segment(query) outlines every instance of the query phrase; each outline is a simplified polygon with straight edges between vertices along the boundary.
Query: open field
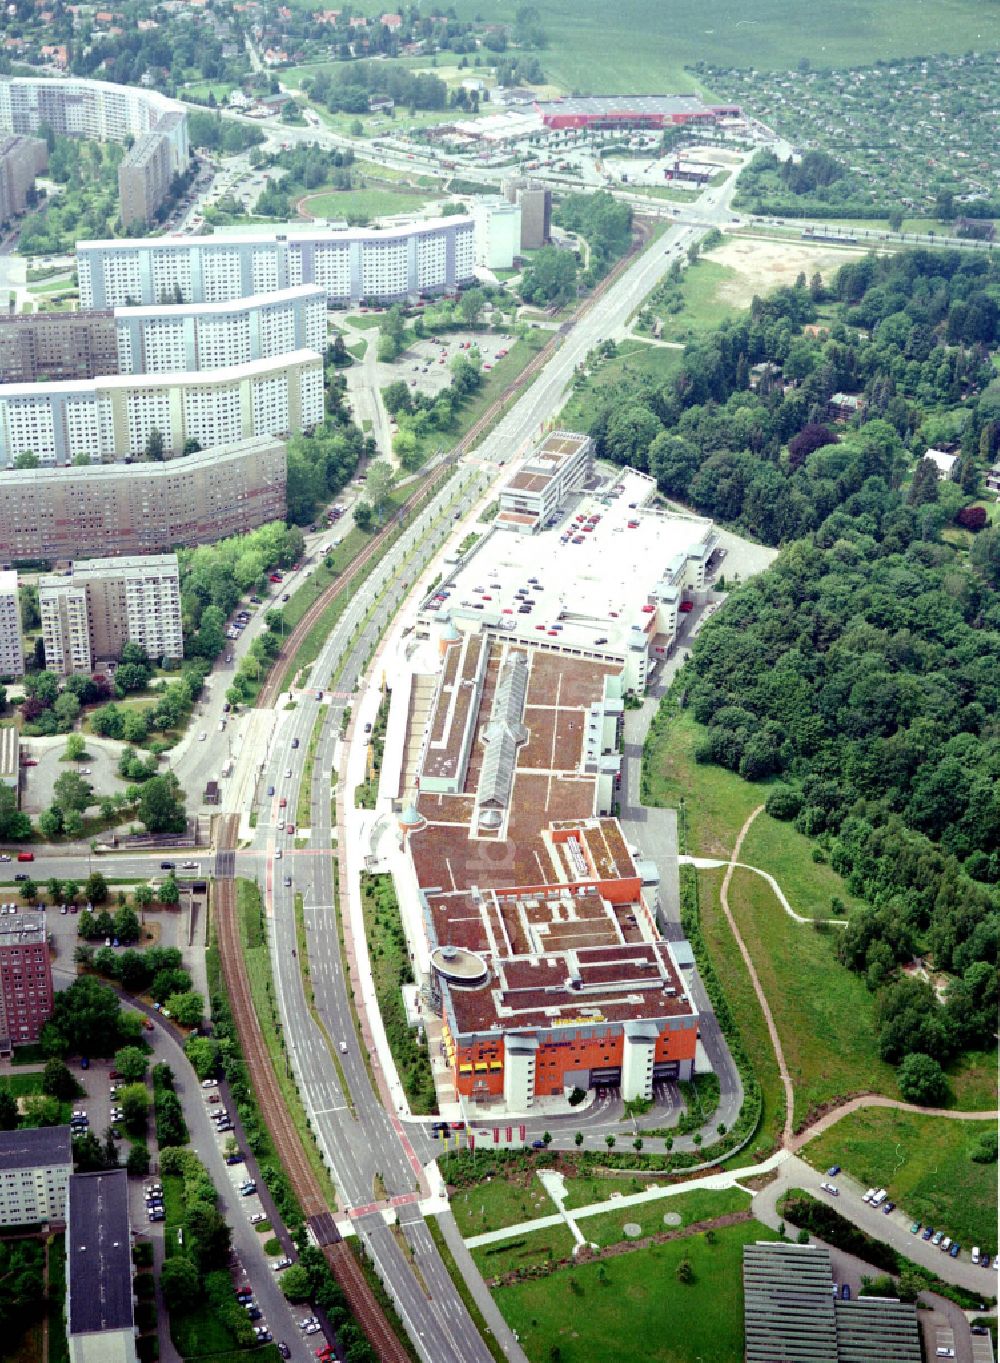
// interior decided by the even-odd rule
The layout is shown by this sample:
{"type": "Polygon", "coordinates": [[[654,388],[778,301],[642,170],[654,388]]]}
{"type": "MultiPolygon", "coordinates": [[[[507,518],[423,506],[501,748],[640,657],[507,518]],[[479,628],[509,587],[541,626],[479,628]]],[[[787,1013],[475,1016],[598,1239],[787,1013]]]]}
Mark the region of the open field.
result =
{"type": "MultiPolygon", "coordinates": [[[[732,270],[734,274],[719,282],[715,294],[717,301],[732,308],[749,307],[755,294],[762,295],[778,287],[792,285],[802,271],[809,279],[818,270],[825,281],[829,283],[842,265],[863,255],[864,251],[859,248],[807,244],[800,241],[780,242],[757,238],[731,236],[719,247],[713,250],[705,262],[732,270]]],[[[700,263],[694,274],[698,274],[703,267],[700,263]]]]}
{"type": "MultiPolygon", "coordinates": [[[[539,55],[547,79],[582,93],[661,93],[697,90],[698,82],[684,65],[704,59],[717,65],[774,69],[792,68],[805,57],[818,66],[869,64],[879,59],[998,46],[995,7],[970,0],[899,0],[863,7],[854,0],[832,0],[824,6],[803,5],[790,7],[781,0],[756,0],[751,10],[733,0],[720,0],[708,7],[696,0],[675,0],[667,6],[651,0],[635,0],[615,8],[592,0],[547,0],[541,18],[550,43],[539,55]]],[[[517,0],[506,0],[489,11],[491,20],[512,20],[517,0]]],[[[468,19],[481,10],[474,0],[462,0],[455,6],[460,19],[468,19]]]]}
{"type": "Polygon", "coordinates": [[[997,1163],[975,1163],[971,1157],[983,1136],[996,1130],[994,1123],[974,1123],[881,1109],[855,1111],[805,1146],[800,1155],[819,1170],[836,1163],[866,1186],[885,1186],[893,1199],[909,1215],[942,1230],[967,1248],[977,1245],[992,1254],[997,1249],[997,1163]]]}
{"type": "Polygon", "coordinates": [[[365,223],[376,218],[414,211],[423,207],[431,197],[401,188],[397,190],[385,188],[370,188],[333,191],[308,195],[297,201],[296,211],[301,218],[345,219],[350,222],[365,223]]]}
{"type": "Polygon", "coordinates": [[[833,911],[832,901],[838,898],[848,911],[862,906],[863,901],[852,895],[842,877],[827,864],[814,862],[813,857],[816,844],[789,824],[772,818],[763,811],[753,823],[742,845],[740,856],[742,862],[765,869],[776,878],[793,909],[805,917],[822,919],[842,916],[840,910],[833,911]]]}
{"type": "Polygon", "coordinates": [[[463,1188],[453,1193],[450,1200],[450,1207],[462,1236],[467,1238],[488,1231],[553,1214],[557,1209],[532,1168],[525,1175],[509,1174],[504,1178],[494,1177],[468,1188],[463,1188]]]}
{"type": "Polygon", "coordinates": [[[777,1238],[776,1234],[752,1220],[714,1231],[712,1242],[700,1234],[629,1252],[496,1290],[494,1296],[506,1319],[517,1332],[531,1363],[557,1359],[562,1363],[636,1363],[636,1342],[641,1340],[643,1363],[695,1363],[699,1358],[714,1363],[739,1363],[743,1356],[742,1246],[757,1240],[777,1238]],[[686,1259],[693,1269],[693,1281],[685,1285],[677,1280],[677,1266],[686,1259]]]}
{"type": "Polygon", "coordinates": [[[719,892],[724,872],[715,870],[697,872],[702,932],[705,943],[735,1020],[745,1049],[752,1060],[753,1070],[761,1089],[762,1100],[761,1121],[754,1141],[748,1149],[736,1157],[735,1164],[745,1163],[757,1155],[765,1155],[775,1149],[781,1137],[784,1122],[785,1100],[778,1067],[764,1017],[742,958],[720,905],[719,892]]]}
{"type": "Polygon", "coordinates": [[[600,364],[596,371],[578,387],[574,388],[559,417],[560,425],[573,429],[586,429],[595,416],[602,398],[609,389],[616,389],[623,377],[647,375],[662,382],[680,365],[682,350],[652,344],[636,339],[630,339],[619,343],[617,357],[600,364]]]}
{"type": "Polygon", "coordinates": [[[861,978],[837,962],[835,929],[820,933],[810,926],[795,924],[784,912],[767,883],[749,871],[736,870],[730,886],[730,906],[772,1008],[795,1093],[794,1126],[800,1127],[813,1107],[860,1092],[872,1091],[898,1097],[894,1071],[877,1056],[874,1023],[874,998],[861,978]]]}

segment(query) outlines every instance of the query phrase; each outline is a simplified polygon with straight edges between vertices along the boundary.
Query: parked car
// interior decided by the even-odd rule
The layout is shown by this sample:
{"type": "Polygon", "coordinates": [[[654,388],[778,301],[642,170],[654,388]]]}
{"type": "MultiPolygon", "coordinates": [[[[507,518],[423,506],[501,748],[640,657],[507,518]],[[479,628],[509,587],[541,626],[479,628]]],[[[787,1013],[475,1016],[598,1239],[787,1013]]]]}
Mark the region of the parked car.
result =
{"type": "Polygon", "coordinates": [[[293,1261],[287,1256],[284,1256],[271,1264],[272,1271],[279,1272],[291,1266],[293,1261]]]}

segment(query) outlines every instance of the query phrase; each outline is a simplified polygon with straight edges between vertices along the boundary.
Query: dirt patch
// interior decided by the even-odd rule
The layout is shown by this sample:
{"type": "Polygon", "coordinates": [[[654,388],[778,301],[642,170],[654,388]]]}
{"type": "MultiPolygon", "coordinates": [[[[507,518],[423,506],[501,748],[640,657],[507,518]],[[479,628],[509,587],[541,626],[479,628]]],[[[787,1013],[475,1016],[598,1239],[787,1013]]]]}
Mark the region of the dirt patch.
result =
{"type": "Polygon", "coordinates": [[[737,271],[737,276],[720,285],[717,296],[720,300],[742,308],[749,305],[755,295],[762,295],[779,286],[792,285],[802,271],[809,279],[818,270],[827,282],[846,261],[861,257],[866,253],[859,249],[831,247],[818,248],[795,242],[785,242],[729,237],[725,244],[707,255],[706,259],[737,271]]]}

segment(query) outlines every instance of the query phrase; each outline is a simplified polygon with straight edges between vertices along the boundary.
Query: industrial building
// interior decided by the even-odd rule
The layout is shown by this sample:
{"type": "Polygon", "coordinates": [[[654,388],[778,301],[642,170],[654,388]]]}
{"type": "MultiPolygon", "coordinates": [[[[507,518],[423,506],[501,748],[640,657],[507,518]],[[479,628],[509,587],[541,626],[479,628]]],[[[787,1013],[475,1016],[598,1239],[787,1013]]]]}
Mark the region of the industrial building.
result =
{"type": "Polygon", "coordinates": [[[120,212],[124,223],[151,221],[174,177],[187,171],[190,154],[186,114],[183,105],[157,92],[76,77],[61,79],[0,76],[0,130],[18,134],[31,134],[46,126],[58,134],[82,137],[100,141],[134,142],[119,171],[120,212]]]}
{"type": "Polygon", "coordinates": [[[101,460],[143,455],[153,430],[161,434],[166,455],[179,454],[190,439],[205,447],[257,436],[281,436],[310,429],[324,419],[324,378],[322,357],[315,351],[304,349],[238,366],[163,374],[110,376],[43,385],[23,384],[0,385],[0,465],[12,466],[21,452],[32,451],[43,465],[69,465],[79,453],[101,460]]]}
{"type": "Polygon", "coordinates": [[[741,118],[742,110],[737,105],[707,105],[695,95],[652,96],[630,96],[572,97],[535,103],[535,109],[547,129],[554,130],[593,128],[627,128],[640,127],[655,128],[692,123],[714,123],[723,118],[741,118]]]}
{"type": "Polygon", "coordinates": [[[864,1296],[847,1300],[837,1294],[828,1246],[767,1241],[743,1246],[743,1272],[745,1303],[745,1356],[748,1363],[772,1363],[776,1360],[831,1363],[872,1363],[873,1359],[894,1363],[921,1363],[922,1353],[915,1305],[890,1298],[864,1296]]]}
{"type": "Polygon", "coordinates": [[[134,1311],[131,1230],[128,1205],[128,1177],[124,1168],[109,1171],[75,1174],[69,1179],[66,1249],[67,1302],[66,1315],[70,1363],[137,1363],[134,1311]]]}
{"type": "Polygon", "coordinates": [[[73,1169],[71,1129],[68,1125],[0,1131],[0,1227],[17,1226],[65,1220],[68,1186],[73,1169]]]}
{"type": "Polygon", "coordinates": [[[48,161],[47,145],[44,140],[22,135],[0,136],[0,224],[6,224],[24,213],[36,176],[46,168],[48,161]]]}
{"type": "Polygon", "coordinates": [[[0,1052],[9,1052],[11,1047],[36,1042],[53,1008],[53,988],[47,931],[43,912],[32,910],[21,910],[0,917],[0,1052]]]}
{"type": "Polygon", "coordinates": [[[476,198],[473,208],[473,216],[475,224],[476,264],[490,270],[510,270],[521,248],[521,208],[503,197],[487,197],[476,198]]]}
{"type": "Polygon", "coordinates": [[[521,230],[520,247],[521,251],[538,249],[550,243],[551,233],[552,190],[540,181],[524,177],[512,176],[502,181],[502,192],[511,203],[515,203],[521,208],[521,230]]]}
{"type": "Polygon", "coordinates": [[[179,545],[207,544],[286,517],[287,454],[284,442],[271,437],[253,437],[162,462],[134,464],[116,463],[22,470],[0,469],[0,561],[9,562],[160,553],[179,545]]]}
{"type": "Polygon", "coordinates": [[[25,670],[18,588],[18,579],[16,571],[5,570],[0,572],[0,677],[21,677],[25,670]]]}
{"type": "Polygon", "coordinates": [[[140,645],[152,660],[182,658],[183,643],[178,561],[175,553],[145,557],[80,560],[64,575],[43,575],[37,582],[46,668],[59,674],[91,673],[97,663],[118,660],[126,643],[140,645]]]}
{"type": "Polygon", "coordinates": [[[446,618],[460,631],[484,632],[507,643],[519,642],[551,653],[610,664],[620,671],[625,690],[643,694],[654,666],[673,648],[681,615],[707,590],[706,571],[718,537],[710,520],[649,506],[657,487],[649,476],[626,468],[599,484],[590,473],[590,443],[587,437],[556,431],[520,466],[500,494],[500,511],[492,527],[463,558],[450,562],[445,579],[422,604],[417,627],[428,634],[446,618]]]}
{"type": "Polygon", "coordinates": [[[119,373],[118,349],[114,316],[111,310],[82,312],[0,313],[0,383],[33,383],[39,380],[56,381],[74,379],[87,379],[119,373]]]}
{"type": "Polygon", "coordinates": [[[394,678],[393,703],[409,711],[399,821],[410,859],[412,886],[397,880],[397,889],[418,895],[428,946],[425,993],[443,1021],[443,1042],[456,1094],[471,1108],[522,1115],[543,1099],[561,1099],[573,1089],[620,1088],[625,1098],[652,1097],[655,1085],[692,1077],[699,1017],[674,950],[659,931],[659,871],[628,848],[612,809],[624,706],[620,669],[599,662],[557,655],[485,632],[464,635],[447,620],[436,631],[441,663],[435,675],[394,678]]]}
{"type": "Polygon", "coordinates": [[[78,242],[77,257],[81,307],[98,309],[126,305],[152,305],[173,297],[188,303],[219,303],[307,284],[321,285],[330,306],[346,306],[366,300],[388,302],[456,289],[474,280],[475,252],[473,218],[456,216],[415,222],[380,230],[361,228],[331,230],[289,225],[252,233],[219,232],[207,237],[90,241],[78,242]]]}

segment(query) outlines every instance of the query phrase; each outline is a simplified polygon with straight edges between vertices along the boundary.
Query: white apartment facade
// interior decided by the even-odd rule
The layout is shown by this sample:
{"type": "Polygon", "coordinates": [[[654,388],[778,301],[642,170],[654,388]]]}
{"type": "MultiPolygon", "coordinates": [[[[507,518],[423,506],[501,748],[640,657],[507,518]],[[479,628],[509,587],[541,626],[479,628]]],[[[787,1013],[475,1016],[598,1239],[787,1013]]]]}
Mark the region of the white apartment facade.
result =
{"type": "Polygon", "coordinates": [[[319,285],[304,285],[238,299],[231,302],[157,305],[146,307],[115,307],[114,316],[120,374],[143,374],[211,370],[276,358],[304,349],[323,354],[326,341],[326,295],[319,285]]]}
{"type": "Polygon", "coordinates": [[[0,1132],[0,1226],[26,1225],[65,1219],[68,1183],[73,1170],[71,1135],[68,1125],[0,1132]]]}
{"type": "Polygon", "coordinates": [[[22,677],[24,671],[24,661],[18,593],[18,579],[16,570],[0,571],[0,676],[22,677]]]}
{"type": "Polygon", "coordinates": [[[96,662],[117,659],[125,642],[139,644],[151,659],[183,657],[182,616],[177,555],[168,554],[114,559],[78,560],[69,576],[49,575],[39,578],[39,603],[46,668],[62,675],[92,671],[96,662]]]}
{"type": "Polygon", "coordinates": [[[21,452],[34,452],[42,466],[68,465],[82,451],[94,462],[143,454],[153,429],[162,435],[166,455],[179,454],[188,440],[196,440],[202,448],[231,443],[255,436],[282,436],[313,428],[324,416],[324,378],[322,357],[314,350],[303,349],[226,368],[153,374],[105,376],[87,380],[72,380],[41,385],[28,383],[0,385],[0,467],[12,467],[21,452]]]}
{"type": "Polygon", "coordinates": [[[489,197],[475,202],[473,210],[475,225],[476,264],[491,270],[512,268],[515,257],[520,253],[521,231],[521,209],[519,205],[501,197],[489,197]]]}
{"type": "Polygon", "coordinates": [[[190,156],[185,106],[157,92],[77,77],[62,79],[26,77],[2,77],[0,81],[0,129],[15,133],[34,133],[43,125],[51,126],[56,133],[102,141],[122,142],[155,131],[162,132],[169,140],[171,173],[181,173],[186,167],[190,156]]]}
{"type": "Polygon", "coordinates": [[[81,308],[146,307],[177,296],[185,303],[220,303],[309,284],[321,286],[330,306],[345,306],[365,300],[387,302],[459,288],[475,279],[475,231],[472,217],[458,216],[414,222],[384,229],[313,229],[282,226],[265,232],[235,235],[222,231],[207,237],[82,241],[76,246],[81,308]]]}

